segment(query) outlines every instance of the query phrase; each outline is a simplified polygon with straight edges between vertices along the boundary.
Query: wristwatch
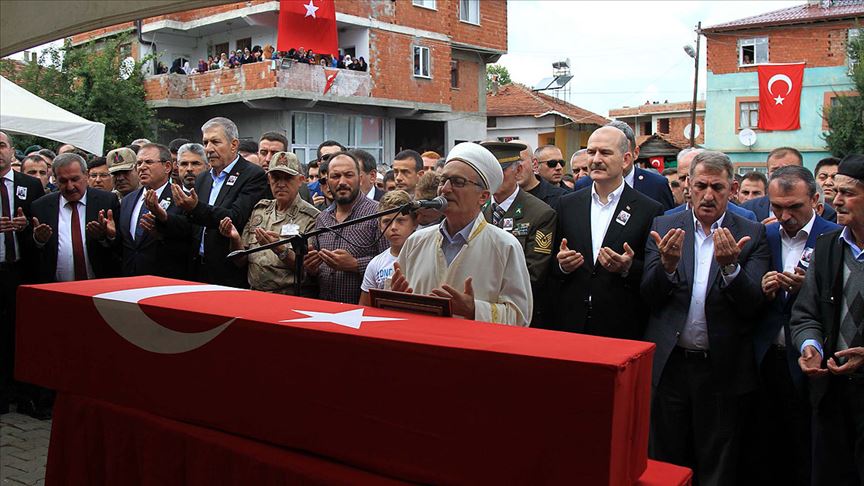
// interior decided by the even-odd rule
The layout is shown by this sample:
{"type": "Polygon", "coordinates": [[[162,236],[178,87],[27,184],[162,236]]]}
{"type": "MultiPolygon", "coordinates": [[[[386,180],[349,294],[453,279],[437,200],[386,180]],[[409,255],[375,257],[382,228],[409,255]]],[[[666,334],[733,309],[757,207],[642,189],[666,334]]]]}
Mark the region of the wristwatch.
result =
{"type": "Polygon", "coordinates": [[[733,263],[731,264],[725,265],[721,267],[721,273],[725,276],[729,276],[733,274],[738,269],[738,265],[737,263],[733,263]]]}

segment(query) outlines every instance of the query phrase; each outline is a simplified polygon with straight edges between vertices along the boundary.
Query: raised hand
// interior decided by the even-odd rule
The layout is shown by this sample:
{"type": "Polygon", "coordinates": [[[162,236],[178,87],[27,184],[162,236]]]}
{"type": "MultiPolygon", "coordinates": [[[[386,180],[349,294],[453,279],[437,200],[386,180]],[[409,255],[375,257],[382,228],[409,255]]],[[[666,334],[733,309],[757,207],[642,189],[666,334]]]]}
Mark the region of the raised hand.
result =
{"type": "Polygon", "coordinates": [[[240,239],[239,233],[236,229],[230,217],[224,217],[220,222],[219,227],[219,231],[221,235],[232,240],[236,239],[240,239]]]}
{"type": "Polygon", "coordinates": [[[153,190],[148,190],[145,196],[144,203],[147,208],[155,217],[157,219],[161,222],[166,222],[168,218],[167,216],[167,212],[160,204],[156,192],[153,190]]]}
{"type": "Polygon", "coordinates": [[[848,361],[839,367],[833,357],[827,361],[827,366],[829,371],[834,374],[849,374],[857,370],[860,366],[864,365],[864,347],[853,347],[835,353],[836,357],[841,358],[845,357],[848,361]]]}
{"type": "Polygon", "coordinates": [[[563,238],[560,245],[559,250],[556,257],[562,270],[567,273],[571,273],[580,267],[584,262],[584,258],[581,253],[571,250],[567,246],[567,239],[563,238]]]}
{"type": "Polygon", "coordinates": [[[314,249],[310,244],[307,253],[304,258],[304,267],[309,273],[314,275],[318,273],[320,265],[322,264],[323,260],[319,251],[314,249]]]}
{"type": "Polygon", "coordinates": [[[113,217],[113,212],[110,208],[107,212],[107,217],[104,210],[100,210],[98,214],[98,219],[95,221],[88,222],[85,227],[88,234],[93,238],[100,240],[107,238],[113,240],[116,236],[116,226],[113,217]]]}
{"type": "Polygon", "coordinates": [[[346,250],[342,249],[330,250],[323,249],[318,252],[323,262],[335,270],[351,272],[357,272],[359,268],[359,264],[355,257],[346,250]]]}
{"type": "Polygon", "coordinates": [[[433,289],[431,295],[444,298],[449,298],[451,302],[451,310],[453,314],[470,319],[475,319],[474,293],[472,283],[472,277],[468,277],[464,283],[464,291],[461,292],[446,284],[439,289],[433,289]]]}
{"type": "Polygon", "coordinates": [[[826,374],[830,372],[826,369],[821,368],[822,357],[815,347],[809,345],[804,347],[803,352],[798,361],[801,369],[803,373],[809,376],[818,376],[826,374]]]}
{"type": "Polygon", "coordinates": [[[178,184],[172,184],[172,194],[175,204],[186,212],[192,211],[198,205],[198,197],[193,187],[189,195],[186,195],[182,189],[178,184]]]}
{"type": "Polygon", "coordinates": [[[624,274],[628,272],[632,264],[635,253],[626,241],[623,246],[624,250],[624,254],[619,254],[608,247],[602,247],[598,255],[598,262],[609,272],[624,274]]]}
{"type": "Polygon", "coordinates": [[[23,212],[23,208],[19,207],[16,212],[16,214],[11,220],[14,231],[21,231],[27,226],[28,222],[26,217],[23,212]]]}
{"type": "Polygon", "coordinates": [[[738,257],[745,244],[751,240],[751,236],[745,236],[736,242],[728,228],[719,228],[713,232],[714,248],[714,252],[715,258],[721,267],[727,265],[738,263],[738,257]]]}
{"type": "Polygon", "coordinates": [[[775,271],[768,271],[762,278],[761,285],[763,293],[769,300],[773,300],[776,296],[777,292],[780,288],[780,282],[778,278],[779,272],[775,271]]]}
{"type": "Polygon", "coordinates": [[[51,237],[53,233],[52,228],[48,224],[40,223],[37,217],[32,217],[32,224],[34,229],[33,232],[34,239],[40,244],[45,244],[51,237]]]}
{"type": "Polygon", "coordinates": [[[777,279],[778,277],[779,286],[784,290],[791,294],[796,294],[800,289],[804,282],[806,275],[805,271],[797,266],[793,272],[783,272],[778,274],[777,279]]]}
{"type": "Polygon", "coordinates": [[[142,215],[139,221],[139,226],[143,228],[147,232],[151,233],[151,236],[156,235],[158,231],[156,228],[156,218],[152,212],[142,215]]]}
{"type": "Polygon", "coordinates": [[[401,266],[398,262],[394,262],[394,272],[391,278],[391,290],[399,292],[413,293],[413,289],[409,287],[409,284],[407,279],[401,270],[401,266]]]}
{"type": "Polygon", "coordinates": [[[657,247],[661,257],[661,263],[666,273],[671,274],[675,272],[682,255],[682,249],[685,237],[685,231],[680,228],[672,228],[661,238],[659,234],[655,231],[651,231],[650,235],[654,241],[657,247]]]}

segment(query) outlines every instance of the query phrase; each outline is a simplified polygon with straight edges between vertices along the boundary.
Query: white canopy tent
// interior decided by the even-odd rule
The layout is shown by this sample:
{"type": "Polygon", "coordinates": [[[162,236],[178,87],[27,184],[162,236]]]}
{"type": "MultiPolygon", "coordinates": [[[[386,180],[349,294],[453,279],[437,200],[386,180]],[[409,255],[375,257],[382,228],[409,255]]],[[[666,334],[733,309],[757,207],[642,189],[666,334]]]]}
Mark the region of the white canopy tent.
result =
{"type": "Polygon", "coordinates": [[[99,156],[103,154],[105,127],[103,123],[93,122],[65,110],[31,93],[0,75],[0,130],[15,133],[37,136],[69,144],[99,156]]]}

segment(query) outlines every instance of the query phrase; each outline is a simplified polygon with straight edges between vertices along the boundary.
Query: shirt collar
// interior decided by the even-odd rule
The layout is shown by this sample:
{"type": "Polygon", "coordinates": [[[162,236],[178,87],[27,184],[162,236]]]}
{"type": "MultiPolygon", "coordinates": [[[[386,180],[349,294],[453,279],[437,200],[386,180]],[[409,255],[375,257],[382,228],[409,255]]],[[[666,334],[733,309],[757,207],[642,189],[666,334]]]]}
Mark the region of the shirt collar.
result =
{"type": "Polygon", "coordinates": [[[802,236],[808,239],[815,221],[816,216],[815,211],[813,211],[810,219],[807,224],[799,230],[797,234],[792,236],[788,235],[782,225],[779,227],[781,239],[785,240],[796,239],[802,236]]]}
{"type": "Polygon", "coordinates": [[[370,199],[374,200],[375,192],[376,188],[374,184],[373,185],[370,190],[366,193],[366,197],[367,197],[370,199]]]}
{"type": "Polygon", "coordinates": [[[625,183],[622,179],[621,184],[607,196],[608,202],[605,204],[601,203],[599,194],[596,191],[596,183],[592,183],[591,188],[591,194],[593,203],[605,206],[610,204],[615,205],[623,192],[625,183]]]}
{"type": "Polygon", "coordinates": [[[14,173],[15,171],[10,168],[7,172],[3,177],[5,179],[13,182],[14,184],[14,173]]]}
{"type": "Polygon", "coordinates": [[[445,225],[446,219],[443,219],[439,225],[439,230],[443,237],[451,244],[457,242],[457,237],[461,237],[463,242],[467,242],[472,232],[478,221],[477,219],[476,219],[457,232],[455,235],[451,236],[448,232],[445,225]]]}
{"type": "Polygon", "coordinates": [[[847,225],[844,229],[840,235],[840,239],[846,243],[850,248],[852,252],[853,256],[857,261],[861,261],[864,257],[864,249],[858,247],[855,241],[855,239],[849,227],[847,225]]]}
{"type": "MultiPolygon", "coordinates": [[[[60,204],[61,208],[66,207],[69,202],[61,193],[60,195],[60,204]]],[[[81,198],[78,202],[83,205],[86,206],[87,192],[86,188],[84,193],[81,198]]]]}
{"type": "MultiPolygon", "coordinates": [[[[166,186],[170,183],[170,179],[163,184],[163,185],[156,189],[157,198],[161,196],[162,193],[166,186]]],[[[146,188],[142,186],[143,191],[142,189],[140,196],[141,200],[145,197],[146,193],[146,188]]]]}
{"type": "Polygon", "coordinates": [[[211,177],[215,180],[220,180],[224,178],[228,173],[230,173],[233,168],[239,159],[239,154],[231,163],[222,170],[218,176],[216,176],[213,168],[210,169],[210,173],[211,177]]]}
{"type": "MultiPolygon", "coordinates": [[[[696,217],[694,212],[693,219],[694,225],[696,232],[705,236],[710,236],[704,234],[703,227],[701,223],[696,217]]],[[[713,231],[721,227],[725,217],[725,212],[711,225],[710,230],[713,234],[713,231]]]]}
{"type": "MultiPolygon", "coordinates": [[[[519,187],[517,183],[514,192],[508,196],[505,200],[500,203],[495,203],[499,206],[505,211],[509,210],[510,207],[513,203],[519,192],[519,187]]],[[[494,195],[493,198],[494,200],[494,195]]]]}
{"type": "Polygon", "coordinates": [[[634,187],[635,171],[635,167],[634,165],[631,169],[629,173],[624,176],[624,182],[628,184],[627,185],[631,187],[631,188],[634,187]]]}

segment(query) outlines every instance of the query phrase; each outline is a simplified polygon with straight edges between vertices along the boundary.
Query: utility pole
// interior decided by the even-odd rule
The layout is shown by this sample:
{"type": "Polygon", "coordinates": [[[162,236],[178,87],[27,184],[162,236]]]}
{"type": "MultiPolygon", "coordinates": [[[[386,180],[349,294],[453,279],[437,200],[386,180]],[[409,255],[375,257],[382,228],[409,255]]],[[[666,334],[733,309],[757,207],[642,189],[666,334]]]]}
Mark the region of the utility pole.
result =
{"type": "Polygon", "coordinates": [[[699,48],[700,50],[701,28],[701,20],[697,25],[696,31],[697,35],[696,46],[694,58],[694,77],[693,94],[691,110],[690,135],[690,147],[695,147],[696,129],[697,92],[698,88],[699,48]]]}

